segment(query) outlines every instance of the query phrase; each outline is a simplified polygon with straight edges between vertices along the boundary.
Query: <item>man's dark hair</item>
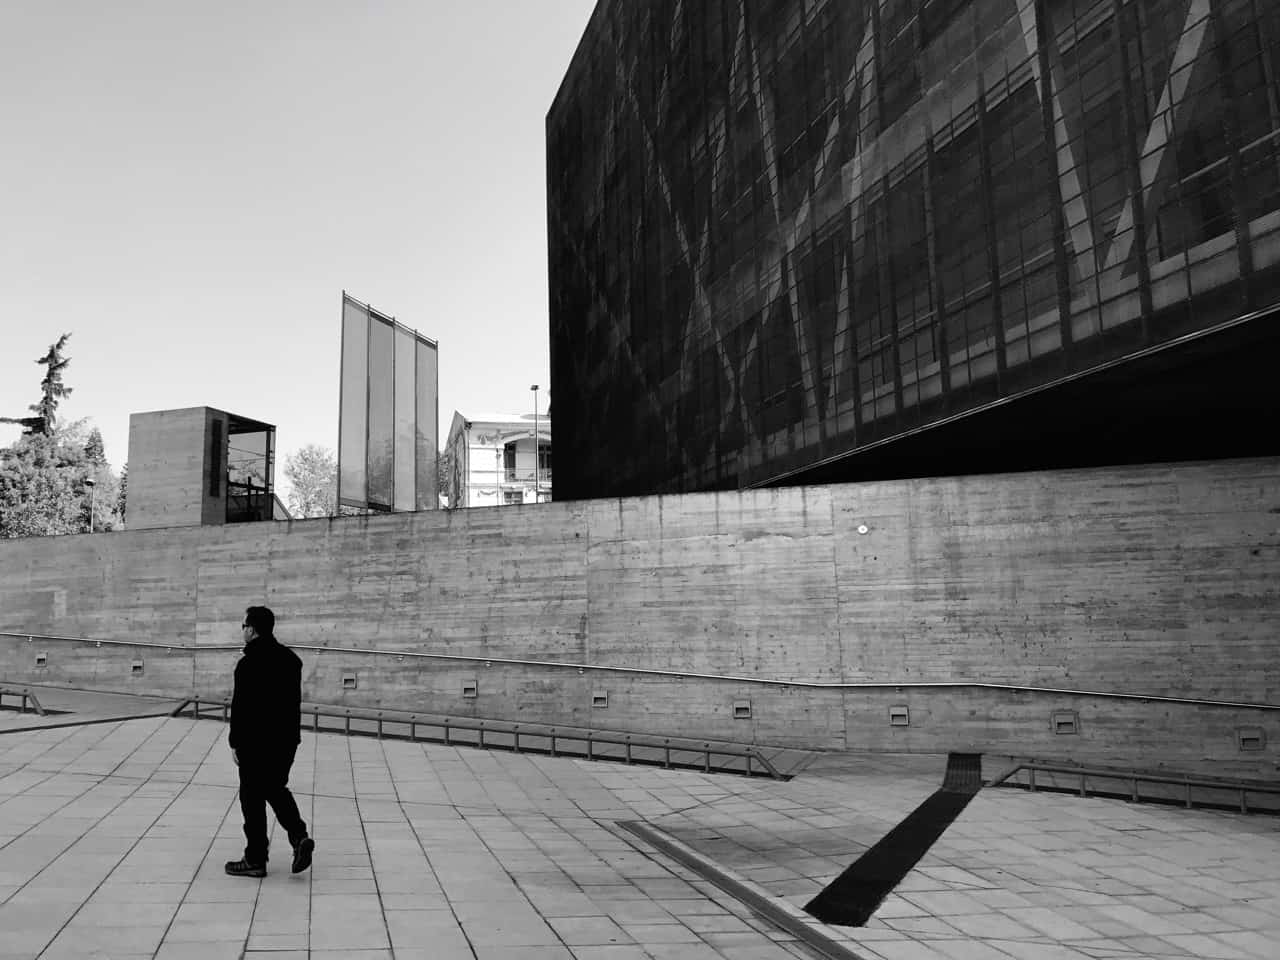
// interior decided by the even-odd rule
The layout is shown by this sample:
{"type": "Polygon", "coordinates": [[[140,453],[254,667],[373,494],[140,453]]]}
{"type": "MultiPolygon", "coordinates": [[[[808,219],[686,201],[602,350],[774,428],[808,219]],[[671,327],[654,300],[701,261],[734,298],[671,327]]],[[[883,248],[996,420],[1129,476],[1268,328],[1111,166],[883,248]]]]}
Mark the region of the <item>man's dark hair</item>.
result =
{"type": "Polygon", "coordinates": [[[245,612],[245,623],[252,627],[259,636],[273,636],[275,618],[272,610],[264,606],[249,606],[245,612]]]}

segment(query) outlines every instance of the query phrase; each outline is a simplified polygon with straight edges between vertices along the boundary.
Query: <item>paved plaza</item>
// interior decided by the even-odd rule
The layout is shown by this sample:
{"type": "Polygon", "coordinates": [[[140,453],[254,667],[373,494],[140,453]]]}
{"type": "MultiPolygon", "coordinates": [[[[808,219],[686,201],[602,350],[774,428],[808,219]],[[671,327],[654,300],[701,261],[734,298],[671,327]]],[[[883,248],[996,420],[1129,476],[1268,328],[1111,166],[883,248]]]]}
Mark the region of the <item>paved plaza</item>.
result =
{"type": "MultiPolygon", "coordinates": [[[[190,958],[466,960],[783,960],[820,954],[711,882],[713,875],[759,893],[792,914],[939,786],[945,757],[821,756],[788,782],[305,731],[291,783],[318,845],[312,871],[290,875],[287,841],[277,835],[266,879],[228,878],[222,864],[243,852],[235,773],[222,722],[151,717],[0,733],[0,958],[190,958]],[[619,825],[645,822],[709,866],[695,873],[619,825]]],[[[1003,789],[981,791],[863,928],[810,925],[846,956],[878,960],[1059,960],[1112,957],[1268,958],[1280,957],[1280,819],[1003,789]]]]}

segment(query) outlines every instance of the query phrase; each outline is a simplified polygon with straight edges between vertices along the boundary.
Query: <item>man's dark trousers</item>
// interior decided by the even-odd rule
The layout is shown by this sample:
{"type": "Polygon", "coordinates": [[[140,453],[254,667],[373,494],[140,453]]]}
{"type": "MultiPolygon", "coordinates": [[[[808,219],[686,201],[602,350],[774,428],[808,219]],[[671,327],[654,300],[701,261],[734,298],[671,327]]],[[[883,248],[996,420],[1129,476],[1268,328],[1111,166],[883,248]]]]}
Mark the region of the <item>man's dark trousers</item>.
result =
{"type": "Polygon", "coordinates": [[[289,774],[297,749],[297,744],[260,747],[255,750],[238,750],[241,807],[247,844],[243,858],[251,864],[265,864],[268,859],[268,842],[266,808],[269,804],[282,828],[286,830],[290,844],[296,846],[308,833],[296,802],[287,786],[289,774]]]}

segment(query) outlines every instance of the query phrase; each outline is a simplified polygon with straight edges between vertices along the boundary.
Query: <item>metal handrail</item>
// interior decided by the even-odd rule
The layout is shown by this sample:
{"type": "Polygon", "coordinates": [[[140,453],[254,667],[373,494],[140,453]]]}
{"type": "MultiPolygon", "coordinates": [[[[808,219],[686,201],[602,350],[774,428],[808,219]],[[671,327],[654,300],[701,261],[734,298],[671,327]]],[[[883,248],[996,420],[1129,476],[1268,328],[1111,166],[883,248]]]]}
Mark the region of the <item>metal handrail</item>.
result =
{"type": "MultiPolygon", "coordinates": [[[[308,644],[289,644],[290,649],[349,655],[424,659],[482,664],[489,666],[495,664],[629,674],[740,683],[787,688],[796,687],[825,690],[932,689],[978,689],[1170,703],[1199,706],[1280,711],[1280,704],[1206,699],[1139,693],[1101,691],[963,680],[943,681],[825,681],[793,680],[715,674],[637,667],[422,652],[417,651],[355,648],[308,644]]],[[[32,642],[36,639],[146,648],[185,652],[240,651],[243,644],[194,644],[21,634],[0,631],[0,637],[14,637],[32,642]]]]}
{"type": "MultiPolygon", "coordinates": [[[[443,727],[443,743],[454,746],[458,741],[451,739],[451,730],[477,732],[478,747],[493,748],[503,746],[484,739],[486,733],[511,735],[511,749],[518,753],[529,749],[527,743],[522,749],[521,736],[549,740],[549,754],[554,757],[564,752],[558,746],[560,741],[586,743],[585,759],[617,760],[617,757],[595,754],[595,745],[616,745],[625,747],[623,761],[629,764],[645,761],[634,756],[633,747],[654,749],[663,751],[662,767],[672,768],[672,752],[703,754],[703,772],[712,772],[711,757],[716,756],[744,760],[747,776],[754,775],[753,764],[757,764],[771,779],[787,779],[758,748],[745,745],[633,734],[540,724],[452,717],[439,715],[340,708],[314,704],[302,710],[312,718],[311,730],[320,732],[320,717],[344,720],[343,733],[351,735],[351,720],[376,721],[376,735],[380,740],[384,735],[384,723],[408,726],[408,740],[415,742],[430,738],[418,736],[418,727],[443,727]]],[[[195,719],[201,719],[201,706],[219,711],[223,722],[229,721],[231,703],[225,699],[210,701],[196,697],[186,699],[171,712],[176,717],[189,709],[195,719]]]]}
{"type": "Polygon", "coordinates": [[[1080,777],[1079,796],[1089,796],[1088,779],[1129,781],[1131,801],[1139,802],[1138,783],[1151,783],[1184,787],[1184,803],[1187,808],[1193,807],[1192,788],[1239,791],[1240,813],[1249,813],[1247,793],[1260,793],[1280,796],[1280,784],[1236,779],[1189,775],[1172,775],[1153,772],[1103,767],[1086,767],[1027,760],[1018,762],[986,786],[993,787],[1005,785],[1015,774],[1025,770],[1028,774],[1027,789],[1032,792],[1037,790],[1035,775],[1036,771],[1080,777]]]}
{"type": "Polygon", "coordinates": [[[0,703],[5,696],[18,697],[20,701],[20,713],[28,713],[28,703],[37,715],[45,716],[46,712],[39,702],[38,698],[27,689],[16,689],[0,686],[0,703]]]}

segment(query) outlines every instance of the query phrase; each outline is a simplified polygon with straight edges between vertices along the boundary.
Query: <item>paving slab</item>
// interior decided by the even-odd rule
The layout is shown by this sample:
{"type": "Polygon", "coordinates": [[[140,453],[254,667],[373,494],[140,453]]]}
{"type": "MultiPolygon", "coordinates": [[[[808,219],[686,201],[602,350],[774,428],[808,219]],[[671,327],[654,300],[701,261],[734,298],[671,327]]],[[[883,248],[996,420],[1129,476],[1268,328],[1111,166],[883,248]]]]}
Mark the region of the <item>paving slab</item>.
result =
{"type": "MultiPolygon", "coordinates": [[[[156,717],[0,735],[0,959],[97,956],[308,958],[636,960],[773,960],[817,956],[806,942],[724,888],[726,875],[801,919],[805,903],[940,786],[945,757],[823,755],[789,782],[306,731],[290,783],[318,844],[312,870],[292,876],[282,835],[263,880],[226,877],[221,864],[242,854],[236,773],[220,721],[156,717]],[[618,825],[639,822],[695,852],[714,870],[693,869],[618,825]]],[[[1280,819],[1002,789],[981,791],[862,928],[813,925],[838,957],[1077,960],[1107,956],[1275,958],[1280,947],[1280,819]]]]}

